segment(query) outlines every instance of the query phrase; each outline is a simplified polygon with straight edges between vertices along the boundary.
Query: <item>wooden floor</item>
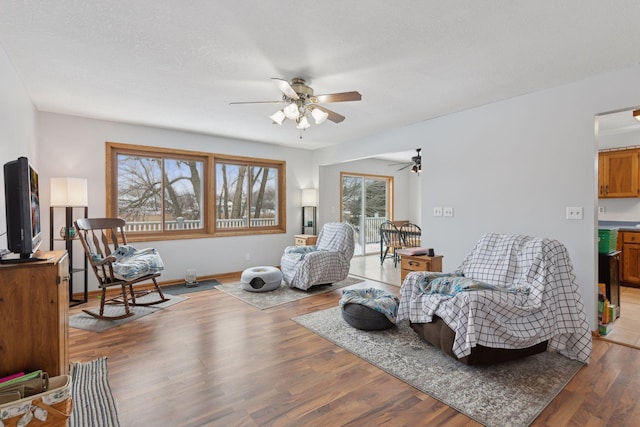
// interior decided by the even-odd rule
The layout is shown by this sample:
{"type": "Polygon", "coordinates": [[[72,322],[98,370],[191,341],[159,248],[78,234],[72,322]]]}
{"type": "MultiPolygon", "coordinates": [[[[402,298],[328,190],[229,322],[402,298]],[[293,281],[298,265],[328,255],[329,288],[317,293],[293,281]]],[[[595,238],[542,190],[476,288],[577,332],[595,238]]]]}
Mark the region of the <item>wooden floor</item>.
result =
{"type": "Polygon", "coordinates": [[[620,291],[620,317],[614,322],[612,331],[604,339],[613,342],[638,348],[640,349],[640,288],[621,286],[620,291]]]}
{"type": "MultiPolygon", "coordinates": [[[[101,334],[70,328],[70,355],[72,361],[86,361],[103,356],[108,356],[109,379],[118,407],[122,426],[470,426],[478,424],[456,411],[291,321],[290,317],[336,306],[341,294],[339,290],[262,311],[222,292],[212,290],[189,294],[186,301],[101,334]]],[[[534,422],[533,426],[638,426],[640,420],[640,351],[596,339],[591,360],[534,422]]],[[[368,280],[354,287],[375,286],[397,294],[397,286],[368,280]]],[[[369,275],[387,275],[392,282],[393,264],[389,259],[383,270],[372,270],[369,275]]],[[[72,314],[81,310],[80,306],[71,309],[72,314]]],[[[98,306],[94,299],[86,305],[98,306]]],[[[352,265],[352,272],[361,267],[352,265]]]]}

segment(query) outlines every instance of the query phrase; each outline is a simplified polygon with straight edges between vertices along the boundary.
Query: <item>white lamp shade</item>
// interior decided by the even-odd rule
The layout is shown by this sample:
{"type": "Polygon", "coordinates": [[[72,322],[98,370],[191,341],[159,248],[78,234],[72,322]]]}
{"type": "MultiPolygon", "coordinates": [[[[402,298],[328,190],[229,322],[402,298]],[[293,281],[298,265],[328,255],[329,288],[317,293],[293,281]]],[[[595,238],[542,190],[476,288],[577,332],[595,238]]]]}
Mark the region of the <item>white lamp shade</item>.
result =
{"type": "Polygon", "coordinates": [[[296,127],[303,130],[309,128],[310,126],[307,117],[303,116],[299,121],[296,127]]]}
{"type": "Polygon", "coordinates": [[[284,115],[289,119],[292,120],[296,120],[300,115],[300,113],[298,107],[295,103],[291,103],[286,107],[282,110],[284,115]]]}
{"type": "Polygon", "coordinates": [[[319,109],[320,108],[314,108],[312,112],[312,115],[314,119],[316,124],[320,124],[324,122],[328,117],[328,113],[319,109]]]}
{"type": "Polygon", "coordinates": [[[269,116],[271,119],[275,124],[282,125],[282,123],[285,119],[286,117],[282,111],[283,110],[278,110],[277,112],[270,116],[269,116]]]}
{"type": "Polygon", "coordinates": [[[88,206],[88,202],[87,179],[83,178],[61,177],[51,178],[51,206],[88,206]]]}
{"type": "Polygon", "coordinates": [[[306,206],[316,206],[317,204],[317,194],[316,189],[310,188],[312,189],[302,189],[301,199],[301,203],[303,207],[306,206]]]}

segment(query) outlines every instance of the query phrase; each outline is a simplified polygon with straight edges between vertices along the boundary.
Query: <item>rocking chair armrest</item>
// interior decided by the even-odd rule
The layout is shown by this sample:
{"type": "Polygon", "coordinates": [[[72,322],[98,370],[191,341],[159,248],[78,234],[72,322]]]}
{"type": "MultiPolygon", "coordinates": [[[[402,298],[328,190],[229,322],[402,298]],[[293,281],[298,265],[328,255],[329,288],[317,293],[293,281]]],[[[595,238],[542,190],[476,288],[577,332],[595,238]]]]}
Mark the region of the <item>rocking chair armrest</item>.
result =
{"type": "Polygon", "coordinates": [[[116,258],[113,256],[107,256],[109,257],[99,259],[97,260],[91,259],[90,261],[91,265],[98,267],[102,266],[106,264],[111,264],[116,262],[116,258]]]}

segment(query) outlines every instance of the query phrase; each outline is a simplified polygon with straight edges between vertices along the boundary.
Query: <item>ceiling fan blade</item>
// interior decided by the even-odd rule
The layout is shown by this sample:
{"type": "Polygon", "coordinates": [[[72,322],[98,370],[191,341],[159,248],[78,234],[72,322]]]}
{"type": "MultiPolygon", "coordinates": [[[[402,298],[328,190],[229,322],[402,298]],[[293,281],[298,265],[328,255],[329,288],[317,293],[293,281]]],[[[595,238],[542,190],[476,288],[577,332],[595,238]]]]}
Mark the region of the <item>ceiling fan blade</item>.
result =
{"type": "Polygon", "coordinates": [[[360,93],[356,91],[347,92],[337,93],[332,94],[316,95],[315,97],[318,103],[346,102],[353,101],[360,101],[362,97],[360,93]]]}
{"type": "Polygon", "coordinates": [[[412,165],[410,164],[405,165],[404,167],[397,169],[397,171],[401,171],[406,169],[412,165]]]}
{"type": "Polygon", "coordinates": [[[293,99],[299,99],[298,95],[292,87],[289,82],[283,79],[279,78],[273,78],[271,79],[275,82],[279,89],[283,92],[286,97],[293,99]]]}
{"type": "Polygon", "coordinates": [[[328,115],[327,119],[330,120],[335,123],[339,123],[343,121],[344,121],[345,117],[326,108],[315,104],[314,108],[320,109],[322,111],[328,114],[328,115]]]}
{"type": "Polygon", "coordinates": [[[237,102],[232,102],[228,103],[231,105],[238,104],[267,104],[278,103],[282,103],[285,101],[279,100],[277,101],[257,101],[237,102]]]}

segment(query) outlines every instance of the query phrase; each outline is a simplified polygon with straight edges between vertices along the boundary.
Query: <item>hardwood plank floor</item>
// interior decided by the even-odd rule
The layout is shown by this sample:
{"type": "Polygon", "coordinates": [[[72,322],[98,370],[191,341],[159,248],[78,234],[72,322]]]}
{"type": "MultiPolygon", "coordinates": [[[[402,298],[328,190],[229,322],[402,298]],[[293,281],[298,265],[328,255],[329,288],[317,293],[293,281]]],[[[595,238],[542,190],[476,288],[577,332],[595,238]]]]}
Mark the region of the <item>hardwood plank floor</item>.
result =
{"type": "Polygon", "coordinates": [[[620,316],[613,324],[613,329],[604,339],[608,341],[630,346],[640,349],[640,288],[620,286],[620,316]]]}
{"type": "MultiPolygon", "coordinates": [[[[339,290],[261,311],[222,292],[211,290],[186,295],[186,301],[101,334],[70,328],[70,357],[72,361],[86,361],[103,356],[108,356],[109,377],[123,426],[414,426],[474,426],[478,423],[291,321],[291,317],[335,306],[342,295],[339,290]]],[[[595,339],[592,359],[534,422],[533,426],[636,425],[640,422],[640,352],[631,348],[595,339]]],[[[397,294],[399,290],[397,286],[366,280],[355,287],[375,286],[397,294]]],[[[71,308],[71,314],[79,312],[83,306],[71,308]]],[[[85,306],[97,306],[97,301],[92,299],[85,306]]],[[[383,268],[394,269],[390,263],[383,268]]]]}

